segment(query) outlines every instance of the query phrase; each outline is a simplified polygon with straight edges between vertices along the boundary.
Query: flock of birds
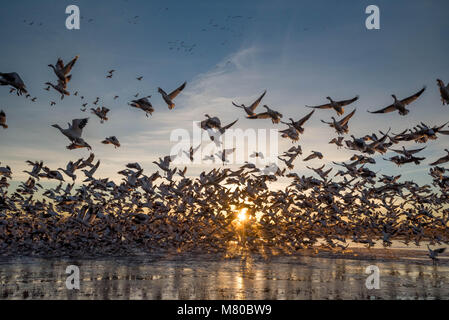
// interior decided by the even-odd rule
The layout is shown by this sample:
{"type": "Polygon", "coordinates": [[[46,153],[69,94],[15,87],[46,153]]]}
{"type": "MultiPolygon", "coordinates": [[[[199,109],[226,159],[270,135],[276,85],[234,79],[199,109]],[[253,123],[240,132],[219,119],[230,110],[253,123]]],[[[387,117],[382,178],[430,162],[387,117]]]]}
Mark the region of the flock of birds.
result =
{"type": "MultiPolygon", "coordinates": [[[[395,238],[407,244],[427,241],[432,245],[449,244],[449,176],[442,164],[449,162],[449,152],[430,164],[431,185],[419,185],[413,181],[403,180],[401,175],[389,176],[374,172],[367,167],[377,161],[371,156],[392,151],[399,155],[386,159],[400,166],[410,163],[420,164],[424,159],[415,155],[424,149],[392,148],[402,142],[426,143],[448,133],[447,124],[431,126],[422,123],[396,134],[390,130],[344,140],[349,131],[349,121],[354,116],[356,109],[345,115],[345,108],[356,102],[360,97],[339,101],[327,96],[328,104],[306,107],[315,109],[299,120],[282,121],[284,115],[266,105],[263,112],[256,112],[268,91],[264,91],[251,105],[232,103],[233,107],[242,109],[248,119],[269,119],[274,124],[287,125],[286,129],[280,131],[282,137],[296,143],[305,132],[305,125],[318,109],[335,111],[338,116],[322,122],[335,129],[336,135],[329,143],[355,151],[347,162],[333,163],[340,169],[331,177],[332,168],[306,166],[317,176],[300,176],[292,171],[299,156],[304,155],[301,146],[296,144],[279,156],[284,168],[272,164],[260,169],[255,163],[246,162],[235,170],[225,167],[204,171],[196,178],[186,177],[187,167],[181,169],[171,166],[178,155],[163,157],[154,162],[160,170],[147,175],[139,163],[130,163],[118,173],[124,178],[119,182],[95,176],[100,164],[92,152],[88,158],[69,162],[64,168],[52,169],[44,165],[43,161],[27,161],[31,171],[24,171],[29,176],[11,195],[8,190],[13,173],[9,166],[0,166],[0,254],[74,255],[93,254],[121,254],[142,250],[175,249],[179,252],[199,250],[209,252],[225,251],[236,245],[260,253],[291,253],[307,248],[343,251],[348,248],[348,240],[371,247],[379,241],[387,248],[395,238]],[[268,185],[281,177],[289,179],[289,186],[276,192],[268,185]],[[57,187],[45,189],[38,183],[43,179],[58,181],[57,187]]],[[[57,83],[47,82],[48,90],[52,88],[63,98],[70,94],[68,87],[78,56],[65,65],[61,58],[52,67],[57,83]]],[[[67,129],[54,125],[71,143],[66,149],[93,148],[81,137],[89,118],[73,119],[67,129]]],[[[238,120],[223,126],[220,118],[207,115],[200,125],[217,145],[221,147],[221,138],[238,120]]],[[[393,95],[394,102],[390,106],[371,112],[377,114],[396,112],[403,116],[409,115],[408,107],[425,92],[425,88],[402,100],[393,95]]],[[[10,86],[10,92],[19,95],[28,94],[24,81],[17,73],[0,73],[0,86],[10,86]]],[[[175,108],[174,99],[187,87],[185,82],[170,93],[158,87],[159,95],[171,111],[175,108]]],[[[148,96],[136,99],[128,106],[142,110],[148,118],[155,111],[148,96]]],[[[437,80],[443,106],[449,103],[449,86],[437,80]]],[[[108,108],[99,106],[90,110],[102,122],[108,121],[108,108]]],[[[236,148],[221,151],[204,159],[218,157],[224,165],[236,148]]],[[[311,151],[302,161],[325,158],[320,151],[311,151]]],[[[436,263],[444,248],[433,250],[428,246],[430,258],[436,263]]],[[[192,162],[200,145],[182,151],[192,162]]],[[[103,139],[102,143],[120,147],[120,141],[114,136],[103,139]]],[[[0,114],[0,126],[8,130],[6,113],[2,110],[0,114]]],[[[254,152],[250,158],[264,158],[262,152],[254,152]]],[[[116,70],[110,70],[105,78],[112,78],[116,70]]]]}

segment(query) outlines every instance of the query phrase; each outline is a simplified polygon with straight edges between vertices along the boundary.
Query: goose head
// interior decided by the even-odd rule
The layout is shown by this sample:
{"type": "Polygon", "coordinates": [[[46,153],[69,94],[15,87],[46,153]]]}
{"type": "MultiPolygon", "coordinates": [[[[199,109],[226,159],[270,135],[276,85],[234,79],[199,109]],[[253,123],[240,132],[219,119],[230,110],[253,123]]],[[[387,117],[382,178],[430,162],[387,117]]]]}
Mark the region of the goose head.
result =
{"type": "Polygon", "coordinates": [[[444,82],[442,80],[438,79],[436,80],[438,84],[438,85],[440,88],[444,87],[444,82]]]}
{"type": "Polygon", "coordinates": [[[333,102],[332,98],[328,96],[325,98],[331,102],[333,102]]]}
{"type": "Polygon", "coordinates": [[[396,103],[398,100],[395,94],[394,94],[391,95],[396,103]]]}

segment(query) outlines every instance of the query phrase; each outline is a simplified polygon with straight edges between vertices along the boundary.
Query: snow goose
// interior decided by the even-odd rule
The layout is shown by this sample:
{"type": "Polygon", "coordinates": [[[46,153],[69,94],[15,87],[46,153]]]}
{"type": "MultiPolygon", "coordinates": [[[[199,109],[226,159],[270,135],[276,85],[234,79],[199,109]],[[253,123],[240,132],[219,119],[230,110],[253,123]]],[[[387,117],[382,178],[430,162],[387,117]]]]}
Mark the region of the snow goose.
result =
{"type": "Polygon", "coordinates": [[[332,122],[328,122],[321,120],[321,122],[322,122],[329,125],[331,127],[335,129],[338,135],[341,135],[349,132],[348,123],[351,118],[352,118],[356,111],[356,109],[355,108],[352,112],[339,121],[335,121],[337,120],[333,117],[330,118],[334,121],[332,122]]]}
{"type": "Polygon", "coordinates": [[[173,101],[178,95],[186,86],[187,82],[184,82],[181,86],[169,94],[166,93],[163,89],[159,88],[158,87],[158,92],[159,92],[166,103],[169,109],[172,110],[175,106],[174,102],[173,101]]]}
{"type": "Polygon", "coordinates": [[[322,105],[316,106],[305,106],[309,108],[320,109],[334,109],[337,113],[339,115],[343,115],[344,113],[344,107],[353,103],[359,99],[359,95],[353,98],[354,99],[339,101],[335,101],[330,97],[326,97],[330,102],[330,103],[322,105]]]}
{"type": "Polygon", "coordinates": [[[52,88],[61,94],[61,100],[63,100],[66,94],[68,97],[70,94],[66,89],[67,87],[65,83],[58,80],[58,84],[57,85],[51,84],[53,83],[48,82],[45,84],[51,86],[52,88]]]}
{"type": "Polygon", "coordinates": [[[419,98],[426,89],[426,87],[422,87],[424,88],[422,89],[416,93],[402,100],[398,100],[395,94],[392,95],[394,102],[392,105],[376,111],[367,111],[370,113],[377,114],[384,113],[388,113],[396,111],[396,110],[400,112],[398,113],[403,116],[407,115],[410,111],[405,107],[410,104],[419,98]]]}
{"type": "Polygon", "coordinates": [[[58,78],[62,83],[66,83],[70,81],[71,77],[70,75],[68,76],[79,57],[80,56],[76,56],[75,58],[66,65],[64,65],[64,61],[60,58],[57,60],[56,67],[54,65],[50,64],[47,66],[51,67],[58,78]]]}
{"type": "Polygon", "coordinates": [[[118,139],[114,136],[110,136],[112,137],[108,137],[103,141],[101,142],[104,144],[110,144],[114,145],[115,149],[116,148],[120,147],[120,143],[118,139]]]}
{"type": "Polygon", "coordinates": [[[283,116],[282,114],[276,111],[269,108],[268,106],[264,105],[263,107],[268,111],[266,112],[246,117],[249,119],[271,119],[273,124],[278,124],[283,116]]]}
{"type": "Polygon", "coordinates": [[[140,109],[145,112],[147,118],[148,116],[149,113],[151,116],[154,111],[154,109],[150,101],[147,99],[151,97],[152,96],[147,96],[149,97],[142,98],[138,100],[133,100],[129,105],[132,107],[140,109]]]}
{"type": "Polygon", "coordinates": [[[52,127],[59,129],[61,133],[67,137],[71,142],[75,142],[75,140],[80,139],[82,135],[82,132],[84,128],[87,124],[89,118],[85,118],[83,119],[76,119],[72,120],[72,124],[69,124],[69,128],[67,129],[62,129],[58,124],[52,125],[52,127]]]}
{"type": "Polygon", "coordinates": [[[0,85],[3,86],[11,86],[16,89],[17,93],[17,95],[22,95],[23,93],[27,93],[26,87],[23,81],[20,76],[16,73],[15,72],[11,73],[1,73],[0,71],[0,85]]]}
{"type": "Polygon", "coordinates": [[[305,162],[316,158],[323,159],[324,157],[322,153],[316,151],[312,151],[312,153],[307,157],[303,160],[305,162]]]}
{"type": "MultiPolygon", "coordinates": [[[[297,133],[303,134],[305,130],[303,127],[303,126],[311,117],[314,114],[315,110],[314,110],[301,119],[297,121],[295,121],[291,118],[288,119],[292,122],[291,123],[291,125],[299,132],[297,133]]],[[[280,122],[284,124],[290,125],[290,124],[282,121],[280,122]]]]}
{"type": "Polygon", "coordinates": [[[232,102],[233,105],[238,108],[242,108],[247,114],[249,116],[254,116],[255,114],[255,110],[258,106],[266,94],[268,92],[265,90],[259,98],[248,107],[247,108],[244,104],[238,105],[236,103],[232,102]]]}
{"type": "Polygon", "coordinates": [[[95,109],[91,108],[92,114],[94,114],[98,117],[99,117],[101,121],[99,122],[103,123],[108,120],[107,113],[111,110],[105,107],[99,107],[95,109]]]}

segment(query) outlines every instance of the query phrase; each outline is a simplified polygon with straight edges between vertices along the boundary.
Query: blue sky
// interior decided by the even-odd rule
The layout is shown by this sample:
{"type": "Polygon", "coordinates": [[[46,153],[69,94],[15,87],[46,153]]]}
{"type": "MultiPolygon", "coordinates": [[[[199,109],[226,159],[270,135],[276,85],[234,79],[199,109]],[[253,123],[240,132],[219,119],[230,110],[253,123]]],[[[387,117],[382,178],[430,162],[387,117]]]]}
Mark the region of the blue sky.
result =
{"type": "MultiPolygon", "coordinates": [[[[32,95],[38,98],[36,104],[8,93],[8,88],[0,87],[0,108],[6,112],[10,129],[0,131],[1,163],[12,167],[15,181],[24,179],[25,160],[43,160],[51,168],[64,167],[67,161],[89,156],[87,150],[67,151],[68,140],[50,125],[57,123],[64,127],[71,119],[89,116],[90,120],[83,137],[94,147],[94,153],[103,161],[98,176],[117,178],[115,173],[127,163],[139,161],[149,173],[157,169],[151,162],[170,152],[170,132],[177,128],[192,129],[192,121],[202,121],[204,113],[217,116],[226,124],[239,117],[238,128],[275,128],[269,120],[252,121],[244,118],[244,114],[231,106],[231,100],[247,104],[264,90],[268,90],[264,103],[281,112],[286,120],[290,117],[298,119],[310,111],[303,106],[324,103],[328,95],[338,100],[360,95],[356,114],[350,123],[351,133],[358,137],[391,127],[394,133],[424,122],[430,125],[439,125],[449,120],[449,109],[441,105],[435,79],[440,78],[449,82],[449,43],[447,39],[449,1],[244,1],[19,1],[3,3],[0,15],[0,36],[2,40],[0,72],[19,72],[32,95]],[[69,87],[70,92],[78,91],[90,103],[100,96],[101,104],[111,109],[109,121],[102,125],[93,115],[80,112],[81,100],[76,96],[66,97],[62,103],[54,91],[43,91],[44,83],[55,78],[48,64],[55,63],[58,57],[68,60],[80,54],[69,87]],[[407,118],[394,113],[383,115],[371,115],[365,111],[390,105],[392,92],[403,98],[418,90],[425,84],[429,89],[412,107],[407,118]],[[186,80],[187,88],[176,100],[176,110],[169,111],[157,93],[157,86],[170,91],[186,80]],[[156,110],[151,119],[126,104],[139,92],[141,96],[152,95],[152,102],[156,110]],[[81,30],[70,31],[65,28],[65,7],[71,4],[79,5],[82,17],[81,30]],[[365,28],[365,8],[372,3],[378,5],[381,11],[381,30],[369,31],[365,28]],[[106,136],[117,135],[123,146],[116,150],[100,143],[106,136]],[[189,47],[195,45],[191,52],[178,51],[170,42],[182,42],[189,47]],[[116,70],[113,80],[104,78],[110,69],[116,70]],[[48,101],[56,101],[58,106],[50,107],[48,101]],[[136,80],[137,75],[145,78],[140,82],[136,80]]],[[[307,126],[300,142],[306,157],[312,149],[322,151],[326,158],[306,164],[316,167],[324,163],[347,160],[352,153],[327,144],[334,135],[333,130],[320,122],[334,115],[331,111],[318,110],[307,126]]],[[[443,148],[448,146],[448,136],[440,136],[439,140],[431,142],[421,155],[428,157],[422,166],[408,165],[399,169],[393,164],[380,160],[373,168],[387,174],[403,173],[404,177],[429,183],[427,164],[444,155],[443,148]]],[[[299,159],[294,171],[312,174],[299,159]]],[[[204,166],[193,166],[188,173],[193,176],[204,170],[204,166]]],[[[289,141],[279,140],[282,151],[292,145],[289,141]]],[[[409,142],[405,147],[423,147],[409,142]]]]}

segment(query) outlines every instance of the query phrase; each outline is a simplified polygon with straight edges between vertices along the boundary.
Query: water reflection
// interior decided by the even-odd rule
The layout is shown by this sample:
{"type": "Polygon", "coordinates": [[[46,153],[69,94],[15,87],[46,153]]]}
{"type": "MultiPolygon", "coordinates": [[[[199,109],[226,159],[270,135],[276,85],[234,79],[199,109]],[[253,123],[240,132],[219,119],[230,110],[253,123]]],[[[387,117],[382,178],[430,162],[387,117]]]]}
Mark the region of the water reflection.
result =
{"type": "Polygon", "coordinates": [[[183,257],[172,258],[153,256],[141,257],[88,260],[11,258],[0,260],[0,298],[5,299],[250,299],[371,299],[449,299],[449,265],[434,266],[423,264],[389,261],[376,261],[307,257],[278,257],[266,260],[250,257],[228,260],[214,259],[209,256],[183,257]],[[65,286],[65,269],[69,264],[79,265],[81,273],[81,289],[77,291],[67,290],[65,286]],[[365,270],[369,264],[376,264],[381,270],[381,290],[368,290],[365,286],[366,275],[365,270]]]}

